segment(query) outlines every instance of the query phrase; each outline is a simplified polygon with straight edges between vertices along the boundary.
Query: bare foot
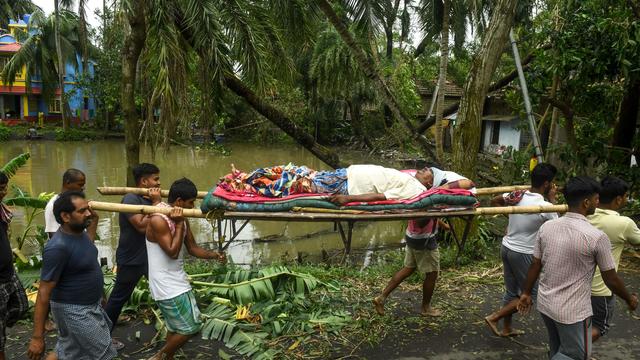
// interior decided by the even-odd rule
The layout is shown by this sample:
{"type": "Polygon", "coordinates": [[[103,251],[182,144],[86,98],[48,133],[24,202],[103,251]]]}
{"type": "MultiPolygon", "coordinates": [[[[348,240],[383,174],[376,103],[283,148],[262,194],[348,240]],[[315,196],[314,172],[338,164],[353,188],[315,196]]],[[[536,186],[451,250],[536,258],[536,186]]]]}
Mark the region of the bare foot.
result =
{"type": "Polygon", "coordinates": [[[372,300],[376,312],[380,315],[384,315],[384,300],[383,300],[379,297],[377,297],[372,300]]]}
{"type": "Polygon", "coordinates": [[[438,317],[442,315],[442,311],[441,310],[430,307],[425,310],[422,310],[421,315],[424,316],[434,317],[438,317]]]}
{"type": "Polygon", "coordinates": [[[500,336],[505,337],[513,337],[523,335],[526,333],[524,332],[526,331],[513,329],[509,330],[503,329],[503,330],[500,335],[500,336]]]}
{"type": "Polygon", "coordinates": [[[501,336],[497,328],[498,322],[496,321],[491,320],[491,317],[492,315],[485,317],[485,321],[489,327],[492,332],[497,336],[501,336]]]}

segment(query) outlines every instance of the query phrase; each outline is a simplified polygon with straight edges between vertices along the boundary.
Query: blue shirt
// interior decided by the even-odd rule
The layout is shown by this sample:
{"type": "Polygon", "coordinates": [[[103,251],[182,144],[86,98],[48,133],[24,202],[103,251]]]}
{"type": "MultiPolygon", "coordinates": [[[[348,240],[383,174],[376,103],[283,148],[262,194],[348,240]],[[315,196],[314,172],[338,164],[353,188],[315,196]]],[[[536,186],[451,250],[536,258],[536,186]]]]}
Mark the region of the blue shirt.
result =
{"type": "MultiPolygon", "coordinates": [[[[116,252],[116,262],[119,266],[124,265],[147,265],[147,255],[145,238],[145,234],[139,232],[129,221],[130,217],[137,214],[125,213],[119,213],[119,220],[120,233],[118,246],[116,252]]],[[[152,201],[139,195],[133,194],[126,194],[123,198],[121,203],[133,205],[152,205],[152,201]]]]}
{"type": "Polygon", "coordinates": [[[44,248],[41,281],[55,281],[56,285],[52,291],[50,300],[61,303],[81,305],[89,305],[98,303],[102,296],[104,283],[103,274],[98,261],[98,250],[85,231],[80,235],[68,234],[59,229],[47,243],[44,248]]]}

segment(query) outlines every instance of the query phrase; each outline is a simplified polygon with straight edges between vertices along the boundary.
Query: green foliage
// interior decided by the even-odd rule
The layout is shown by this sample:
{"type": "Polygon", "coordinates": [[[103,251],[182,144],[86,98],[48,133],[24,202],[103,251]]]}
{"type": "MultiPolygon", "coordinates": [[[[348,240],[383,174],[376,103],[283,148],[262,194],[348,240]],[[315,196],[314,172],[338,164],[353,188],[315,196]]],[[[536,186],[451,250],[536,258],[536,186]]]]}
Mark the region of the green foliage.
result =
{"type": "Polygon", "coordinates": [[[25,218],[25,225],[22,234],[16,238],[17,250],[22,251],[24,244],[28,242],[39,247],[40,253],[42,253],[45,243],[48,238],[42,226],[38,226],[33,223],[35,219],[40,217],[43,213],[47,203],[55,194],[53,193],[41,193],[36,197],[32,197],[17,186],[13,185],[13,197],[4,199],[5,204],[16,206],[20,206],[24,208],[25,218]]]}
{"type": "Polygon", "coordinates": [[[276,348],[268,348],[267,341],[294,334],[301,338],[316,332],[336,332],[348,324],[351,320],[349,313],[330,309],[315,301],[312,292],[320,286],[325,288],[337,290],[336,286],[321,281],[309,274],[292,271],[282,266],[274,266],[256,271],[246,270],[235,270],[215,277],[222,283],[210,283],[194,281],[194,285],[199,287],[200,296],[218,295],[230,300],[216,297],[202,314],[206,320],[202,332],[202,338],[221,340],[229,347],[243,355],[258,359],[274,358],[280,351],[276,348]],[[256,314],[253,318],[249,313],[256,314]]]}
{"type": "Polygon", "coordinates": [[[13,131],[8,127],[3,124],[0,124],[0,142],[6,141],[10,139],[13,133],[13,131]]]}
{"type": "Polygon", "coordinates": [[[6,174],[10,179],[16,173],[19,168],[26,164],[26,163],[30,157],[30,153],[24,153],[17,156],[11,160],[0,169],[0,171],[6,174]]]}
{"type": "Polygon", "coordinates": [[[66,131],[58,127],[55,131],[55,137],[57,141],[80,141],[100,139],[103,138],[104,135],[94,130],[86,130],[74,128],[70,128],[66,131]]]}

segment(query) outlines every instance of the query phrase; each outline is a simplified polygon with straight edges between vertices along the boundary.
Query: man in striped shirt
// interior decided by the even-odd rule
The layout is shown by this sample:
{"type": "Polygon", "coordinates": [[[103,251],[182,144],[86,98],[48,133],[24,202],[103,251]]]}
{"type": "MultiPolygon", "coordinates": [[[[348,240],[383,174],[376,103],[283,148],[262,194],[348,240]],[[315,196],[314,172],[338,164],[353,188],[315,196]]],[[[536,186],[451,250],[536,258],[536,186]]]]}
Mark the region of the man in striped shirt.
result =
{"type": "Polygon", "coordinates": [[[532,304],[531,291],[536,280],[540,277],[537,299],[537,305],[549,334],[549,356],[552,360],[563,359],[589,359],[591,352],[591,283],[596,265],[600,268],[603,280],[607,287],[624,300],[632,311],[637,307],[638,301],[637,296],[629,294],[622,281],[617,275],[608,237],[589,223],[585,216],[594,214],[599,201],[600,185],[590,177],[574,177],[567,182],[564,193],[569,209],[566,215],[559,219],[549,221],[541,226],[535,244],[532,264],[529,270],[526,283],[518,305],[518,310],[525,315],[530,309],[532,304]]]}

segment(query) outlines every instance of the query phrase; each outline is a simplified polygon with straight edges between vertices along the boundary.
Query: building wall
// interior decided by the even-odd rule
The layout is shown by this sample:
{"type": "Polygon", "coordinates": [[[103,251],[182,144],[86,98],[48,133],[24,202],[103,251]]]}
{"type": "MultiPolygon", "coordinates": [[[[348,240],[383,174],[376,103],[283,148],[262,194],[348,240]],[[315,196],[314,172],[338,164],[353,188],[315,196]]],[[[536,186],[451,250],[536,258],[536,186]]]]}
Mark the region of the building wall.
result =
{"type": "Polygon", "coordinates": [[[492,135],[494,127],[499,123],[500,125],[498,140],[498,146],[502,145],[507,147],[510,146],[515,150],[520,150],[520,144],[521,130],[518,128],[520,124],[520,120],[517,118],[510,121],[484,121],[484,131],[482,135],[482,148],[484,149],[491,144],[492,135]]]}

